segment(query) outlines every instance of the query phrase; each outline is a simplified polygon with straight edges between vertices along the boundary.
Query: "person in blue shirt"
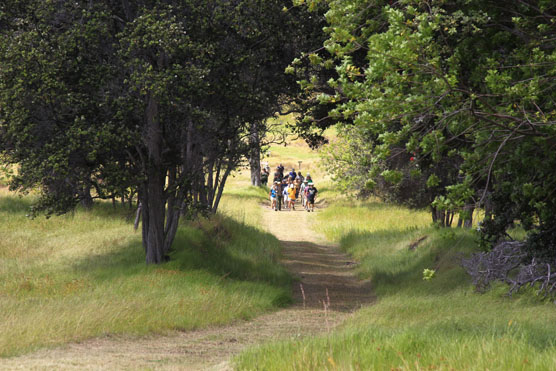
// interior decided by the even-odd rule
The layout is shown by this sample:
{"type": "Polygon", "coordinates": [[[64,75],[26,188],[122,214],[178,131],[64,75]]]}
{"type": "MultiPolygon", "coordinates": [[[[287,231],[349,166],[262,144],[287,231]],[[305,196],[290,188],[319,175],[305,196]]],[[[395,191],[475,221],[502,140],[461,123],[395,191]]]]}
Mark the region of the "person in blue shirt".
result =
{"type": "Polygon", "coordinates": [[[297,173],[296,173],[294,168],[293,167],[289,174],[289,176],[292,180],[292,181],[296,179],[297,175],[297,173]]]}
{"type": "Polygon", "coordinates": [[[275,209],[275,211],[278,211],[277,204],[277,191],[278,193],[277,187],[277,183],[279,182],[275,182],[269,192],[271,204],[271,208],[275,209]]]}

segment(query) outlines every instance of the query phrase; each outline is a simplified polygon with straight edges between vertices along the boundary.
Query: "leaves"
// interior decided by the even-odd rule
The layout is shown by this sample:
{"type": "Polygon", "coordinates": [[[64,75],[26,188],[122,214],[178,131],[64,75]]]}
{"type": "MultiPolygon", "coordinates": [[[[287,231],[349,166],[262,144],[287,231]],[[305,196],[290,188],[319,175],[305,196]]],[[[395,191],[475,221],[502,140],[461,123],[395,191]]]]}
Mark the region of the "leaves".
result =
{"type": "MultiPolygon", "coordinates": [[[[358,129],[340,131],[341,136],[358,132],[371,143],[357,156],[363,164],[366,157],[380,164],[380,171],[357,172],[376,182],[380,177],[398,181],[400,171],[424,177],[436,207],[456,211],[467,205],[487,207],[487,220],[482,230],[491,241],[501,238],[516,221],[521,221],[529,231],[537,249],[544,244],[546,250],[556,242],[549,226],[556,222],[556,202],[552,194],[556,183],[555,126],[556,86],[553,82],[556,72],[556,5],[548,2],[508,1],[502,8],[497,1],[456,0],[428,3],[412,0],[390,4],[383,1],[362,2],[350,1],[329,1],[327,32],[329,36],[323,45],[336,63],[336,76],[327,78],[326,88],[317,84],[308,85],[309,92],[326,94],[317,95],[306,121],[322,128],[323,110],[333,119],[358,129]],[[405,158],[412,158],[413,170],[407,168],[405,158]]],[[[360,152],[362,146],[353,142],[343,151],[360,152]]],[[[347,173],[360,167],[345,163],[347,173]]],[[[355,184],[365,184],[367,179],[357,179],[355,184]]]]}

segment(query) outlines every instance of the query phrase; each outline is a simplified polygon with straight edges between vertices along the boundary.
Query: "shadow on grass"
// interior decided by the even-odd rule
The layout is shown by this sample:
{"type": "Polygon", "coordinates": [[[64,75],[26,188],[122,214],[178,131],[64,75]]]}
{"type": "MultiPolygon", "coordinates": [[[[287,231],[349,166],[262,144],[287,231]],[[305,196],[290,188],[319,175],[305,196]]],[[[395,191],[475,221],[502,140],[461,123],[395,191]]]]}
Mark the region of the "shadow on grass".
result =
{"type": "Polygon", "coordinates": [[[270,190],[266,185],[260,188],[256,187],[251,187],[246,189],[227,191],[222,196],[227,197],[242,200],[255,200],[257,201],[266,200],[266,196],[270,190]]]}
{"type": "Polygon", "coordinates": [[[224,275],[228,278],[253,281],[263,281],[271,284],[282,285],[289,285],[291,281],[289,274],[278,264],[278,260],[280,248],[279,241],[272,235],[255,228],[225,217],[220,217],[212,227],[202,231],[191,227],[184,229],[176,237],[172,259],[179,263],[181,269],[203,269],[218,275],[224,275]]]}
{"type": "Polygon", "coordinates": [[[12,196],[11,194],[6,196],[0,196],[0,212],[26,214],[30,212],[30,208],[32,205],[33,201],[32,197],[13,194],[12,196]]]}
{"type": "Polygon", "coordinates": [[[76,208],[76,212],[86,213],[90,213],[95,216],[104,218],[109,219],[120,219],[124,218],[128,220],[132,220],[135,216],[137,208],[135,204],[130,208],[128,204],[123,204],[119,202],[113,205],[111,201],[103,200],[94,201],[93,209],[87,210],[79,206],[76,208]]]}
{"type": "Polygon", "coordinates": [[[430,228],[425,229],[411,228],[405,231],[352,232],[344,236],[340,241],[341,247],[350,254],[361,257],[359,272],[366,278],[370,278],[375,288],[383,295],[394,294],[401,291],[410,291],[414,294],[430,295],[431,291],[439,295],[443,295],[459,288],[469,285],[470,281],[459,264],[463,254],[469,252],[474,245],[474,237],[467,231],[455,231],[455,235],[438,229],[430,228]],[[424,283],[423,278],[423,269],[433,269],[444,278],[424,283]],[[409,248],[410,244],[424,235],[428,237],[414,249],[409,248]]]}
{"type": "MultiPolygon", "coordinates": [[[[63,215],[65,217],[70,217],[76,213],[89,213],[94,216],[110,219],[119,219],[124,218],[131,219],[135,214],[136,209],[135,206],[131,208],[127,205],[123,205],[119,202],[113,205],[111,201],[101,200],[96,200],[93,205],[92,209],[87,210],[79,206],[63,215]]],[[[29,214],[33,205],[37,201],[36,197],[29,195],[22,195],[14,193],[8,195],[0,196],[0,212],[19,214],[29,214]]],[[[43,217],[46,215],[38,213],[35,217],[43,217]]],[[[56,215],[52,215],[52,217],[56,217],[56,215]]]]}
{"type": "Polygon", "coordinates": [[[132,243],[115,246],[112,252],[88,257],[75,262],[73,269],[81,274],[88,274],[99,280],[107,280],[140,274],[147,274],[151,271],[162,270],[186,272],[191,271],[204,271],[219,279],[219,282],[238,281],[261,282],[277,288],[284,289],[284,295],[276,299],[275,305],[282,306],[292,302],[289,293],[292,278],[283,267],[278,264],[279,242],[272,235],[225,217],[220,217],[208,223],[211,227],[193,227],[191,223],[180,226],[175,239],[169,261],[163,264],[146,266],[145,255],[142,244],[140,231],[136,233],[137,236],[132,243]]]}

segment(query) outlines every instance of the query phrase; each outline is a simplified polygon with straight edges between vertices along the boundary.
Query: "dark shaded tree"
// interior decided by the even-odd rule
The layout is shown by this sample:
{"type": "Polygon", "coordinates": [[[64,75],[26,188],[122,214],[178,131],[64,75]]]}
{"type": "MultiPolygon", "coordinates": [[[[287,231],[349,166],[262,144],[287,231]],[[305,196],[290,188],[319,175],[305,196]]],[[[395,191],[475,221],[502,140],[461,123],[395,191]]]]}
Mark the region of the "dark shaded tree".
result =
{"type": "Polygon", "coordinates": [[[42,195],[34,210],[59,214],[67,211],[83,200],[137,195],[141,208],[143,241],[147,263],[161,263],[170,250],[181,215],[190,210],[216,211],[227,178],[249,153],[249,123],[258,122],[273,114],[282,101],[296,87],[292,80],[282,79],[282,73],[303,35],[295,27],[302,23],[291,13],[282,11],[283,3],[276,1],[123,1],[28,1],[11,1],[0,9],[1,38],[0,149],[7,162],[19,165],[19,170],[11,185],[12,189],[27,190],[40,186],[42,195]],[[292,45],[283,42],[294,35],[292,45]]]}

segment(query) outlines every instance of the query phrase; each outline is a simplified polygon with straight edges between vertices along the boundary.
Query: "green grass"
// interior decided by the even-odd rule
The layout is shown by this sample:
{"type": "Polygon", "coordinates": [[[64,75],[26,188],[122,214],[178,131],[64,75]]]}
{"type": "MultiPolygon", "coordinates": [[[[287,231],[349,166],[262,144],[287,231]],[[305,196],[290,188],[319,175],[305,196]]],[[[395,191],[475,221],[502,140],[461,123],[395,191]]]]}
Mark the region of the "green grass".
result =
{"type": "Polygon", "coordinates": [[[388,205],[380,202],[372,201],[361,202],[354,199],[344,198],[339,199],[332,186],[327,186],[322,189],[325,194],[334,200],[333,206],[322,211],[319,215],[319,223],[316,227],[317,230],[325,235],[329,240],[338,242],[348,234],[360,232],[376,232],[385,231],[394,233],[416,228],[422,228],[430,225],[430,214],[425,211],[420,211],[410,210],[404,207],[388,205]]]}
{"type": "Polygon", "coordinates": [[[277,262],[280,252],[279,242],[272,236],[251,225],[251,217],[257,213],[262,195],[248,189],[244,192],[233,191],[223,201],[224,209],[230,206],[245,218],[232,215],[185,223],[179,228],[170,262],[157,266],[146,266],[139,232],[133,233],[131,212],[124,208],[113,209],[111,205],[98,203],[91,212],[80,211],[60,217],[30,219],[25,216],[32,200],[29,196],[20,198],[0,189],[0,356],[16,355],[40,348],[107,334],[122,334],[139,335],[200,328],[249,318],[290,302],[290,276],[277,262]]]}
{"type": "Polygon", "coordinates": [[[372,280],[377,298],[376,303],[358,311],[338,329],[325,336],[270,344],[248,350],[235,359],[238,369],[293,370],[309,370],[336,369],[349,370],[394,369],[519,370],[523,369],[550,370],[556,368],[556,309],[551,301],[538,299],[531,291],[522,292],[509,298],[507,285],[499,284],[486,294],[477,294],[470,284],[470,280],[459,264],[461,257],[470,253],[476,248],[475,231],[437,229],[427,226],[426,214],[374,203],[359,203],[352,207],[340,201],[320,214],[320,224],[316,227],[330,238],[340,242],[341,246],[361,263],[358,267],[359,275],[372,280]],[[424,268],[436,270],[435,277],[429,281],[422,280],[424,268]],[[415,249],[410,250],[408,246],[426,236],[415,249]]]}

